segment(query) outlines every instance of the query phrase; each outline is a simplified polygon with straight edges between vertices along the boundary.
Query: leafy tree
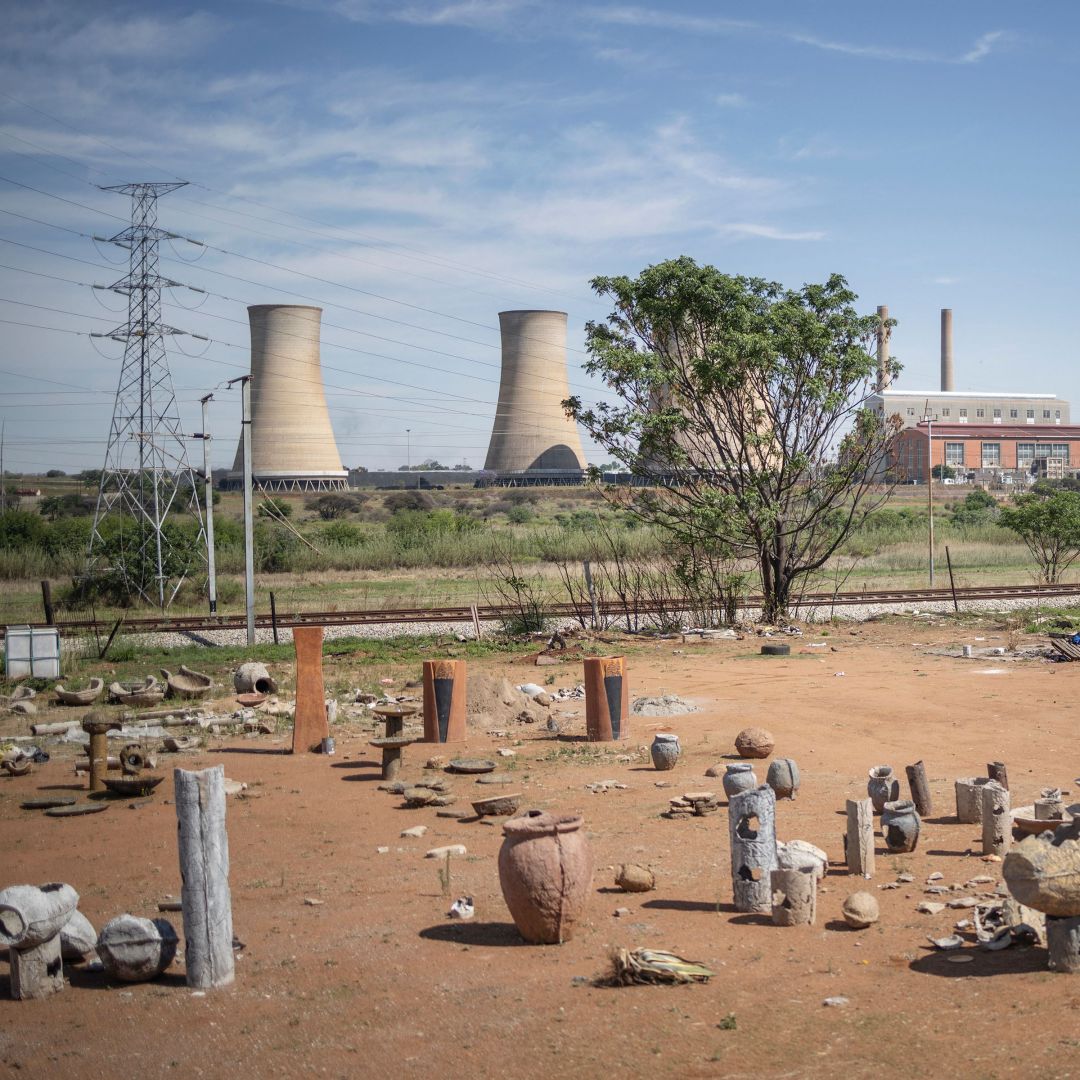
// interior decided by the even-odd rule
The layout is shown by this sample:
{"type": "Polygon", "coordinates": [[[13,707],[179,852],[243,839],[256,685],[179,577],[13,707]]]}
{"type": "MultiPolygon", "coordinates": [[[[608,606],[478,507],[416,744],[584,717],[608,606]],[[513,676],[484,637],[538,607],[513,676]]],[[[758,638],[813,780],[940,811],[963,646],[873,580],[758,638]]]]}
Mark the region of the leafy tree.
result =
{"type": "Polygon", "coordinates": [[[57,496],[47,496],[42,499],[39,507],[40,513],[52,522],[64,517],[93,515],[95,507],[94,499],[73,493],[57,496]]]}
{"type": "Polygon", "coordinates": [[[1032,492],[1015,496],[1014,506],[1001,509],[999,523],[1017,533],[1024,541],[1039,567],[1042,580],[1049,584],[1058,582],[1062,573],[1071,565],[1080,553],[1080,493],[1066,490],[1058,490],[1045,495],[1032,492]]]}
{"type": "Polygon", "coordinates": [[[563,403],[608,455],[655,486],[630,489],[629,506],[642,518],[656,523],[690,549],[713,543],[735,558],[754,557],[760,570],[764,619],[784,618],[797,585],[823,566],[841,543],[888,495],[889,485],[877,483],[898,434],[898,421],[882,418],[865,406],[877,365],[868,350],[878,328],[877,315],[859,315],[853,305],[857,298],[840,275],[794,290],[761,279],[727,275],[684,256],[648,268],[637,277],[598,277],[591,283],[595,292],[615,302],[607,322],[587,325],[588,372],[601,376],[622,401],[585,408],[576,396],[563,403]]]}
{"type": "Polygon", "coordinates": [[[998,512],[998,504],[996,499],[983,489],[976,489],[968,494],[962,503],[954,509],[951,518],[952,523],[958,526],[976,526],[985,524],[995,519],[998,512]]]}
{"type": "Polygon", "coordinates": [[[257,515],[261,517],[278,518],[288,518],[292,516],[293,510],[292,504],[283,499],[266,496],[257,508],[257,515]]]}
{"type": "Polygon", "coordinates": [[[307,500],[305,504],[306,509],[316,512],[322,520],[329,521],[341,518],[359,508],[358,504],[352,496],[345,493],[335,492],[320,495],[315,498],[307,500]]]}
{"type": "Polygon", "coordinates": [[[58,478],[66,476],[66,471],[59,469],[49,469],[45,474],[47,478],[58,478]]]}
{"type": "Polygon", "coordinates": [[[430,494],[415,489],[391,493],[386,496],[384,503],[386,509],[394,513],[405,510],[428,510],[434,508],[434,501],[430,494]]]}
{"type": "Polygon", "coordinates": [[[957,471],[952,465],[939,464],[933,466],[931,473],[933,478],[938,480],[949,479],[956,479],[957,471]]]}

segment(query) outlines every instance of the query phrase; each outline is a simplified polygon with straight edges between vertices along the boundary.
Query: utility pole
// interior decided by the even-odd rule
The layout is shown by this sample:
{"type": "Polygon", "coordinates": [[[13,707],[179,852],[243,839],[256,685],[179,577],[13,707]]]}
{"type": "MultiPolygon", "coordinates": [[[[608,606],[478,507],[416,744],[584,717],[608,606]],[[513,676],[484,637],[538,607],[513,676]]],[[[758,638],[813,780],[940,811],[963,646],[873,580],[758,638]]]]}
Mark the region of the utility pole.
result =
{"type": "Polygon", "coordinates": [[[4,473],[3,460],[4,446],[6,426],[6,421],[0,423],[0,514],[6,513],[6,482],[4,473]]]}
{"type": "Polygon", "coordinates": [[[238,382],[242,384],[242,434],[243,456],[243,487],[246,617],[247,645],[255,645],[254,615],[253,534],[251,434],[251,408],[250,385],[253,377],[249,374],[230,381],[226,384],[230,387],[238,382]]]}
{"type": "Polygon", "coordinates": [[[407,440],[407,453],[406,486],[408,488],[408,479],[411,472],[411,429],[407,428],[406,430],[407,440]]]}
{"type": "Polygon", "coordinates": [[[208,578],[208,598],[210,615],[215,615],[217,611],[214,526],[213,519],[213,480],[210,459],[210,448],[211,436],[208,429],[207,416],[207,406],[213,397],[212,393],[201,398],[202,422],[202,431],[197,435],[202,439],[203,451],[204,494],[206,513],[206,531],[208,578]]]}
{"type": "Polygon", "coordinates": [[[929,528],[929,584],[932,589],[935,583],[935,567],[934,563],[935,549],[934,539],[933,492],[932,430],[933,418],[930,413],[927,400],[924,416],[924,420],[927,424],[928,445],[927,456],[927,477],[929,528]]]}
{"type": "Polygon", "coordinates": [[[127,322],[113,330],[93,337],[108,337],[125,345],[88,551],[87,576],[106,567],[119,576],[128,592],[166,609],[192,568],[186,545],[164,528],[168,515],[185,506],[199,524],[195,550],[200,551],[205,531],[195,475],[189,464],[164,343],[165,336],[182,332],[162,322],[161,291],[178,284],[158,274],[158,244],[174,234],[157,227],[157,197],[185,186],[183,182],[130,183],[101,189],[131,196],[131,225],[108,240],[130,252],[128,274],[107,288],[128,298],[127,322]],[[116,530],[105,526],[108,519],[117,522],[116,530]]]}

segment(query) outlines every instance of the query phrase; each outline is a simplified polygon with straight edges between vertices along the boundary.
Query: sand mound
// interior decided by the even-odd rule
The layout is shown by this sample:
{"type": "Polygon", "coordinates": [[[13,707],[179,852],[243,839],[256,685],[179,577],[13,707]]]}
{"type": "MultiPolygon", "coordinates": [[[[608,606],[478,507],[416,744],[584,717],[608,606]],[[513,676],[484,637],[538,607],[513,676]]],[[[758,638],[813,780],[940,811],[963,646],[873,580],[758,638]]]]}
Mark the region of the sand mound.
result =
{"type": "Polygon", "coordinates": [[[529,718],[529,722],[535,722],[547,717],[549,710],[535,703],[506,678],[482,675],[474,678],[470,677],[467,686],[467,719],[472,723],[498,726],[515,722],[524,712],[529,718]]]}

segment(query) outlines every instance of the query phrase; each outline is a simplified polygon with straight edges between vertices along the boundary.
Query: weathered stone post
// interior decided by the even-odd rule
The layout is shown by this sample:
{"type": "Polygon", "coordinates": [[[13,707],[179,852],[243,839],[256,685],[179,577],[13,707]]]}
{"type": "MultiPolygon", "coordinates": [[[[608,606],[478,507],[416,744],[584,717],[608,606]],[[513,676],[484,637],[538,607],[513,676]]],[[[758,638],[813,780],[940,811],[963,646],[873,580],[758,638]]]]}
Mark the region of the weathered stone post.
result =
{"type": "Polygon", "coordinates": [[[846,862],[850,873],[868,879],[872,877],[875,871],[875,861],[873,807],[870,799],[846,800],[847,828],[845,839],[846,862]]]}
{"type": "Polygon", "coordinates": [[[466,685],[466,662],[462,660],[436,660],[423,662],[423,695],[424,743],[462,742],[467,738],[466,715],[467,690],[466,685]]]}
{"type": "Polygon", "coordinates": [[[325,691],[322,664],[323,629],[320,625],[293,628],[293,638],[296,654],[296,698],[294,718],[292,752],[312,752],[321,749],[323,739],[329,736],[329,726],[325,702],[325,691]]]}
{"type": "Polygon", "coordinates": [[[772,896],[772,919],[776,926],[812,925],[816,918],[817,877],[812,868],[802,869],[776,869],[769,872],[772,896]]]}
{"type": "Polygon", "coordinates": [[[1004,762],[998,761],[987,763],[987,772],[988,778],[999,783],[1008,791],[1009,785],[1006,766],[1004,762]]]}
{"type": "Polygon", "coordinates": [[[1080,973],[1080,916],[1062,917],[1046,916],[1046,934],[1049,957],[1048,966],[1052,970],[1068,973],[1080,973]]]}
{"type": "Polygon", "coordinates": [[[181,897],[185,943],[186,980],[189,986],[200,988],[221,987],[234,980],[233,931],[230,890],[228,880],[229,862],[223,765],[195,772],[179,769],[174,770],[175,799],[178,822],[178,841],[182,888],[181,897]]]}
{"type": "Polygon", "coordinates": [[[584,659],[584,680],[586,696],[586,721],[588,741],[614,741],[627,739],[629,735],[629,690],[624,656],[608,657],[593,657],[584,659]]]}
{"type": "Polygon", "coordinates": [[[755,789],[733,795],[729,801],[729,826],[734,902],[738,912],[772,912],[772,890],[770,872],[777,867],[777,852],[775,832],[775,815],[776,797],[771,787],[764,785],[755,789]]]}
{"type": "Polygon", "coordinates": [[[1009,791],[996,781],[991,781],[982,788],[982,840],[983,854],[1005,855],[1011,844],[1012,821],[1010,811],[1010,800],[1009,791]]]}
{"type": "Polygon", "coordinates": [[[955,790],[957,819],[959,823],[973,824],[981,822],[982,794],[982,788],[992,781],[987,777],[968,777],[957,779],[954,784],[955,790]]]}
{"type": "Polygon", "coordinates": [[[914,764],[906,766],[905,770],[915,808],[920,817],[924,818],[932,814],[932,804],[924,762],[920,760],[914,764]]]}

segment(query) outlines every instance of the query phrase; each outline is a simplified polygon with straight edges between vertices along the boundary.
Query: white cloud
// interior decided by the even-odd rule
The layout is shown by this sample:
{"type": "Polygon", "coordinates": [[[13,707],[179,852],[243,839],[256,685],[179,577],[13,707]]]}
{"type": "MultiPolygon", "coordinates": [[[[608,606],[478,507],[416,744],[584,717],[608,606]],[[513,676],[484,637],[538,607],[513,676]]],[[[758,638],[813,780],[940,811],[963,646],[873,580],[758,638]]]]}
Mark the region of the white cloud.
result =
{"type": "Polygon", "coordinates": [[[823,231],[817,230],[788,231],[770,225],[751,223],[730,223],[715,226],[718,233],[741,237],[748,237],[781,241],[805,242],[823,240],[826,235],[823,231]]]}
{"type": "Polygon", "coordinates": [[[740,108],[744,107],[749,103],[743,94],[736,92],[720,93],[714,97],[714,103],[719,106],[725,108],[740,108]]]}

